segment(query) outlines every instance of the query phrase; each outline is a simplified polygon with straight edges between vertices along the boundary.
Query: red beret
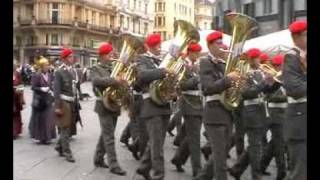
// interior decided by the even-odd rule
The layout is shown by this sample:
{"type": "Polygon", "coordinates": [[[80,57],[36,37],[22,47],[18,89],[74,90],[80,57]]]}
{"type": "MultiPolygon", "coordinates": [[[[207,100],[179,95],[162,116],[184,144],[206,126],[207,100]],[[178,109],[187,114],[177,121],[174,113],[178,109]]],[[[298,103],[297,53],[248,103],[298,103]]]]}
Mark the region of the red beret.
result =
{"type": "Polygon", "coordinates": [[[156,33],[148,35],[145,41],[145,45],[146,44],[150,47],[152,47],[158,45],[160,42],[161,44],[161,35],[159,33],[156,33]]]}
{"type": "Polygon", "coordinates": [[[190,43],[188,46],[187,50],[190,51],[197,52],[201,52],[202,48],[200,44],[196,43],[190,43]]]}
{"type": "Polygon", "coordinates": [[[256,58],[260,56],[261,52],[259,49],[255,48],[250,48],[252,49],[249,49],[246,53],[249,58],[256,58]]]}
{"type": "Polygon", "coordinates": [[[108,43],[104,43],[99,47],[98,52],[99,50],[99,55],[109,54],[113,49],[112,45],[108,43]]]}
{"type": "Polygon", "coordinates": [[[223,34],[221,32],[217,31],[214,32],[209,34],[206,39],[207,41],[207,43],[211,43],[218,39],[222,39],[223,34]]]}
{"type": "Polygon", "coordinates": [[[260,61],[260,62],[264,62],[268,60],[269,60],[269,58],[268,54],[264,53],[261,53],[259,57],[260,61]]]}
{"type": "Polygon", "coordinates": [[[283,63],[284,57],[283,55],[279,54],[277,55],[275,55],[272,59],[272,64],[275,65],[281,65],[283,63]]]}
{"type": "Polygon", "coordinates": [[[61,51],[60,56],[62,59],[63,59],[67,57],[74,52],[72,50],[68,48],[65,48],[61,51]]]}
{"type": "Polygon", "coordinates": [[[296,21],[290,24],[289,27],[290,32],[294,34],[296,33],[300,33],[306,30],[307,30],[307,22],[304,20],[299,20],[301,21],[296,21]]]}

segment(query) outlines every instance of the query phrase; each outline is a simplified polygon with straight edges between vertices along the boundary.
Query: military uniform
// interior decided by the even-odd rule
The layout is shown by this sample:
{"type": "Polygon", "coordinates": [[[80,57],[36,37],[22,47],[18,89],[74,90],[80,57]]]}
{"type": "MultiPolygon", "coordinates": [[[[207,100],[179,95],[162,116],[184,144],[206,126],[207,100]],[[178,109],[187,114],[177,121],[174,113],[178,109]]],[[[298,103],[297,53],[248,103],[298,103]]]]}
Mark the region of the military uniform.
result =
{"type": "Polygon", "coordinates": [[[117,84],[117,81],[113,78],[109,78],[112,71],[112,65],[111,61],[104,64],[99,63],[92,68],[91,74],[91,78],[94,92],[97,98],[95,105],[94,110],[98,115],[100,123],[101,131],[97,145],[94,157],[94,161],[95,165],[104,164],[104,155],[107,154],[107,161],[111,171],[116,171],[121,168],[118,163],[115,147],[115,142],[114,134],[117,122],[117,119],[120,114],[120,110],[113,112],[107,109],[103,104],[101,97],[102,92],[108,87],[113,86],[117,84]]]}
{"type": "Polygon", "coordinates": [[[200,81],[202,86],[203,94],[205,98],[206,103],[204,109],[203,120],[213,153],[204,168],[197,177],[197,179],[212,179],[214,175],[217,180],[227,180],[227,167],[226,163],[227,157],[227,151],[229,144],[230,137],[232,132],[232,116],[231,112],[226,109],[220,102],[220,94],[225,90],[231,86],[231,82],[228,78],[224,77],[225,64],[218,59],[217,59],[210,54],[205,57],[200,59],[200,81]]]}
{"type": "Polygon", "coordinates": [[[284,137],[287,143],[289,151],[290,159],[292,163],[292,169],[288,175],[288,179],[292,180],[296,180],[307,179],[307,73],[303,70],[302,65],[300,61],[300,54],[303,51],[295,47],[290,52],[286,54],[284,59],[283,76],[283,87],[285,88],[288,98],[288,106],[287,110],[285,114],[284,129],[284,137]]]}
{"type": "Polygon", "coordinates": [[[266,149],[262,157],[261,165],[262,173],[267,168],[273,157],[275,157],[277,168],[277,179],[279,180],[283,179],[286,173],[285,162],[285,158],[284,154],[285,154],[283,134],[283,129],[284,113],[286,109],[287,105],[287,99],[284,88],[280,87],[277,91],[271,94],[267,94],[268,108],[270,116],[267,120],[268,125],[268,129],[270,129],[272,134],[272,139],[267,145],[266,149]]]}
{"type": "Polygon", "coordinates": [[[142,89],[143,97],[140,115],[141,120],[145,123],[148,134],[149,139],[147,148],[143,155],[141,163],[137,171],[140,174],[147,176],[150,170],[153,169],[152,179],[157,180],[163,180],[165,172],[164,171],[164,164],[163,147],[165,139],[168,124],[171,112],[169,103],[161,106],[157,105],[150,97],[149,90],[149,86],[153,81],[165,78],[166,73],[163,69],[159,69],[158,66],[160,63],[160,59],[154,55],[148,52],[138,57],[138,66],[137,64],[138,77],[137,81],[142,89]]]}
{"type": "Polygon", "coordinates": [[[55,73],[54,84],[54,89],[55,109],[61,109],[62,113],[61,115],[56,115],[57,121],[57,125],[60,130],[60,134],[57,145],[55,149],[62,155],[66,157],[68,161],[72,162],[73,161],[72,153],[69,144],[69,138],[71,131],[72,125],[75,121],[76,117],[76,104],[75,100],[76,94],[76,86],[77,74],[74,69],[70,66],[64,64],[59,67],[55,73]]]}
{"type": "Polygon", "coordinates": [[[261,179],[261,162],[263,147],[263,139],[265,134],[266,120],[266,109],[263,98],[263,93],[272,92],[280,85],[276,83],[274,85],[270,86],[265,83],[263,79],[263,75],[261,71],[257,70],[253,70],[250,74],[251,74],[248,79],[242,92],[243,102],[243,107],[241,113],[241,119],[243,123],[245,130],[248,136],[249,145],[247,154],[245,153],[240,157],[239,162],[242,165],[240,169],[236,174],[241,175],[245,169],[247,163],[244,163],[249,160],[252,168],[251,173],[253,179],[257,180],[261,179]]]}
{"type": "Polygon", "coordinates": [[[192,69],[195,65],[194,64],[192,68],[187,68],[185,79],[182,81],[181,86],[182,94],[178,101],[181,113],[184,119],[185,131],[186,135],[183,139],[173,158],[171,162],[179,166],[185,163],[189,155],[190,154],[193,173],[194,177],[200,171],[201,167],[200,137],[201,124],[202,120],[202,104],[201,95],[199,89],[199,85],[200,81],[199,77],[196,72],[192,69]]]}

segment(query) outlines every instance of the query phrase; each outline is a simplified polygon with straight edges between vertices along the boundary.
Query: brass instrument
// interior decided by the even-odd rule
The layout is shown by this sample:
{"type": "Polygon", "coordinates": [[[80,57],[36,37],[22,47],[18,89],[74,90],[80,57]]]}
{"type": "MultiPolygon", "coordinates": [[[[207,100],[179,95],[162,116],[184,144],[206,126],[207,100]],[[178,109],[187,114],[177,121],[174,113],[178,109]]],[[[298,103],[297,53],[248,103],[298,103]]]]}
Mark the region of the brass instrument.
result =
{"type": "MultiPolygon", "coordinates": [[[[243,14],[237,13],[230,13],[226,15],[227,22],[228,21],[233,29],[231,42],[228,50],[233,53],[229,53],[226,63],[225,72],[225,76],[231,72],[238,71],[241,77],[246,77],[247,72],[250,68],[249,62],[248,64],[246,60],[240,60],[240,54],[242,53],[242,49],[245,41],[252,35],[252,33],[258,29],[258,25],[257,21],[250,17],[243,14]]],[[[241,78],[237,81],[232,83],[232,86],[224,91],[222,94],[221,102],[227,109],[231,110],[239,106],[241,98],[241,91],[245,83],[245,78],[241,78]]]]}
{"type": "MultiPolygon", "coordinates": [[[[149,91],[151,98],[155,103],[159,105],[163,105],[167,103],[171,100],[177,97],[177,88],[180,81],[184,78],[186,69],[184,65],[185,63],[181,56],[175,57],[173,57],[169,52],[159,66],[161,68],[165,68],[174,73],[172,75],[160,80],[157,80],[151,83],[149,91]]],[[[192,40],[196,42],[200,41],[200,36],[197,30],[193,25],[188,22],[181,20],[177,20],[174,24],[174,32],[175,36],[173,42],[174,46],[179,47],[178,52],[185,52],[187,49],[187,44],[192,40]]]]}
{"type": "Polygon", "coordinates": [[[259,68],[262,72],[267,73],[271,75],[275,81],[281,83],[282,81],[281,82],[280,78],[282,74],[282,72],[281,71],[277,71],[272,67],[270,65],[264,64],[260,64],[259,68]]]}
{"type": "Polygon", "coordinates": [[[141,52],[143,47],[143,40],[129,34],[122,35],[123,43],[121,51],[118,59],[113,62],[113,68],[112,72],[110,76],[111,78],[115,78],[120,77],[123,81],[120,86],[114,87],[109,87],[104,90],[102,94],[102,100],[105,107],[110,110],[114,112],[120,110],[121,106],[125,106],[128,105],[128,100],[130,96],[129,90],[131,85],[136,79],[136,73],[134,60],[136,55],[141,52]]]}

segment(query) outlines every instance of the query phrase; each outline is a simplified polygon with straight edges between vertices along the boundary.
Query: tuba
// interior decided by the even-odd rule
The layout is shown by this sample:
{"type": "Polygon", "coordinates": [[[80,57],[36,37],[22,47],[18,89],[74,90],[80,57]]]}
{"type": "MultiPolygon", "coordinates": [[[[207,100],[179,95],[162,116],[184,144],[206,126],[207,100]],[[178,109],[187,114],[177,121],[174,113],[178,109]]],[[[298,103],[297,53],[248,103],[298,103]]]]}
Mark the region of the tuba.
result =
{"type": "MultiPolygon", "coordinates": [[[[149,91],[152,101],[159,105],[163,105],[174,99],[178,96],[177,91],[178,85],[180,81],[184,78],[186,69],[184,65],[185,63],[180,53],[179,57],[174,57],[168,52],[159,66],[161,68],[165,68],[173,72],[173,75],[160,80],[153,81],[150,85],[149,91]]],[[[187,48],[187,44],[191,41],[195,41],[197,42],[200,40],[200,36],[196,28],[190,23],[183,20],[178,20],[174,22],[174,32],[175,36],[173,40],[173,46],[178,47],[178,52],[185,52],[187,48]]]]}
{"type": "Polygon", "coordinates": [[[129,34],[122,34],[123,42],[122,48],[118,59],[113,61],[113,68],[112,72],[110,76],[111,78],[115,78],[119,77],[124,80],[119,86],[115,87],[109,87],[104,90],[102,94],[102,101],[105,107],[111,111],[115,112],[120,110],[121,106],[127,106],[129,102],[130,94],[130,87],[136,79],[136,70],[134,61],[137,55],[143,51],[143,43],[142,39],[141,39],[129,34]]]}
{"type": "MultiPolygon", "coordinates": [[[[230,13],[226,15],[227,22],[228,21],[233,29],[232,33],[232,37],[229,49],[230,52],[227,58],[226,63],[225,72],[225,76],[233,71],[238,71],[241,77],[245,77],[250,68],[250,66],[245,59],[241,59],[240,57],[244,43],[252,34],[252,33],[258,29],[258,25],[257,21],[250,17],[243,14],[237,13],[230,13]]],[[[232,86],[224,91],[222,94],[221,102],[227,109],[232,110],[239,106],[241,98],[241,90],[243,89],[245,82],[246,82],[244,78],[240,78],[238,81],[232,82],[232,86]]]]}

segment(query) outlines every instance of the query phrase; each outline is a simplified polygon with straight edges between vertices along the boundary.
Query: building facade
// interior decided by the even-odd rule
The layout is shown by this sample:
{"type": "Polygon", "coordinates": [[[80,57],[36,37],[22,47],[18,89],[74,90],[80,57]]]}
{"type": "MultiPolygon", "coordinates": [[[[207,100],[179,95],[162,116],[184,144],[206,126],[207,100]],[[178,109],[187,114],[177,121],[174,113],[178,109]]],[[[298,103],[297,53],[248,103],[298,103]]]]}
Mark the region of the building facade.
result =
{"type": "Polygon", "coordinates": [[[196,0],[195,3],[195,23],[196,27],[200,30],[208,30],[212,29],[213,15],[213,3],[207,0],[196,0]]]}
{"type": "Polygon", "coordinates": [[[145,36],[153,30],[153,14],[151,11],[151,7],[153,4],[153,0],[120,0],[115,3],[117,3],[118,11],[118,17],[120,29],[124,31],[128,31],[143,36],[145,36]]]}
{"type": "Polygon", "coordinates": [[[227,27],[223,17],[225,13],[231,11],[240,12],[248,15],[255,18],[258,22],[260,27],[258,32],[256,36],[270,33],[284,29],[286,29],[290,23],[296,20],[301,19],[306,19],[307,12],[306,7],[306,0],[216,0],[214,3],[215,8],[214,15],[214,29],[219,29],[227,31],[226,27],[227,27]]]}
{"type": "MultiPolygon", "coordinates": [[[[33,63],[36,57],[42,55],[53,61],[58,60],[60,50],[64,47],[69,47],[73,49],[76,58],[79,59],[81,66],[90,66],[97,61],[97,54],[96,50],[100,43],[108,41],[114,44],[118,44],[117,37],[121,31],[121,22],[119,18],[121,14],[119,10],[119,2],[112,0],[24,0],[14,0],[14,10],[13,14],[14,20],[13,42],[14,58],[24,63],[33,63]]],[[[149,23],[147,27],[153,27],[149,23]]]]}
{"type": "Polygon", "coordinates": [[[154,3],[154,10],[153,8],[154,16],[154,32],[156,32],[160,33],[163,40],[167,40],[173,38],[174,36],[174,21],[177,20],[185,20],[193,24],[195,19],[194,16],[194,12],[195,0],[169,0],[155,0],[154,3]]]}

